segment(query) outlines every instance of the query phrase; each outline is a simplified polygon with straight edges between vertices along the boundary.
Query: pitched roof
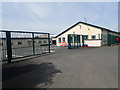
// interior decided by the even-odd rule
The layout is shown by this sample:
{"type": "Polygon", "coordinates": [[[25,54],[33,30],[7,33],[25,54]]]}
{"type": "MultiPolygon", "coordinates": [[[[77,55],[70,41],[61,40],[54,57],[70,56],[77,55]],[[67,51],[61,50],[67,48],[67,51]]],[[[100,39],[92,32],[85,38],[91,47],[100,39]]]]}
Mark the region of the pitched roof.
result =
{"type": "Polygon", "coordinates": [[[98,28],[103,29],[107,31],[117,33],[116,31],[111,31],[113,30],[108,29],[98,26],[91,24],[86,23],[81,21],[78,22],[67,29],[56,36],[56,38],[64,33],[68,31],[72,28],[81,23],[87,25],[98,28]]]}

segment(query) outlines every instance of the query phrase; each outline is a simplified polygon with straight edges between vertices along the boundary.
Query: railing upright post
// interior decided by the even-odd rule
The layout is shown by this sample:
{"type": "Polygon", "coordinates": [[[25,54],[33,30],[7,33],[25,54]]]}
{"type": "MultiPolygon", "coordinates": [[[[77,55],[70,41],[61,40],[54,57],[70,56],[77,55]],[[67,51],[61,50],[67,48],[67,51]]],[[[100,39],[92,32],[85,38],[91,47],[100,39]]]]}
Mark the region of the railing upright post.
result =
{"type": "Polygon", "coordinates": [[[7,51],[8,63],[11,63],[12,56],[12,52],[11,41],[11,35],[10,31],[6,31],[6,41],[7,51]]]}
{"type": "Polygon", "coordinates": [[[33,55],[35,55],[35,47],[34,42],[35,44],[34,37],[34,33],[32,33],[32,37],[33,47],[33,55]]]}

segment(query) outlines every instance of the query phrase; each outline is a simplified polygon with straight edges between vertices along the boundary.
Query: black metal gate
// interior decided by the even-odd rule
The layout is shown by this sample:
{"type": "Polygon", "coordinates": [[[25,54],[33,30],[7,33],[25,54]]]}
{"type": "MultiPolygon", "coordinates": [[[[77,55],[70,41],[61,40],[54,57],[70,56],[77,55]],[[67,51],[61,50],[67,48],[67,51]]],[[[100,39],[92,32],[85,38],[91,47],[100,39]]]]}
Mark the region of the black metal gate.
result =
{"type": "Polygon", "coordinates": [[[0,37],[1,41],[0,44],[2,47],[2,49],[0,53],[2,53],[2,60],[7,60],[10,64],[11,60],[13,60],[18,58],[22,58],[30,56],[37,55],[45,53],[50,53],[50,34],[48,33],[35,32],[31,32],[15,31],[0,31],[0,35],[3,37],[0,37]]]}

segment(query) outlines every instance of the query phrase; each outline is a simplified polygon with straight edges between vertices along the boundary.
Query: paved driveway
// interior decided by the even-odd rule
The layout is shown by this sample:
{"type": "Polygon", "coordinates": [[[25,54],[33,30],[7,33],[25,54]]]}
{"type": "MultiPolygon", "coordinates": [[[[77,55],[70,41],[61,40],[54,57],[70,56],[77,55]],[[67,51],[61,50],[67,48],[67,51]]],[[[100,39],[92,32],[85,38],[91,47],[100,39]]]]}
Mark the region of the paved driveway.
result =
{"type": "Polygon", "coordinates": [[[73,49],[69,50],[66,48],[62,48],[56,49],[56,52],[54,53],[48,54],[50,55],[41,56],[24,61],[19,62],[10,64],[9,65],[7,64],[3,66],[3,88],[9,87],[13,87],[15,88],[19,87],[33,88],[78,88],[117,88],[118,86],[118,47],[114,46],[116,47],[111,47],[91,48],[85,48],[73,49]]]}

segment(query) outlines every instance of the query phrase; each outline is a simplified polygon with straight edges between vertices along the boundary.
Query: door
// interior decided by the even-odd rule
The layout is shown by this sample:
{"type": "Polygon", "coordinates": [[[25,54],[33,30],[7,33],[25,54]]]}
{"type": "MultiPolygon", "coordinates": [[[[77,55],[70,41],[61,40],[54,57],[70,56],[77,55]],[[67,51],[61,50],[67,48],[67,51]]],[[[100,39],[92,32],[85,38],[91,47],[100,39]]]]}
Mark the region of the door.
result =
{"type": "Polygon", "coordinates": [[[68,49],[75,48],[81,47],[80,46],[80,35],[74,34],[69,34],[68,37],[68,49]]]}
{"type": "Polygon", "coordinates": [[[84,44],[84,35],[82,35],[82,44],[84,44]]]}

